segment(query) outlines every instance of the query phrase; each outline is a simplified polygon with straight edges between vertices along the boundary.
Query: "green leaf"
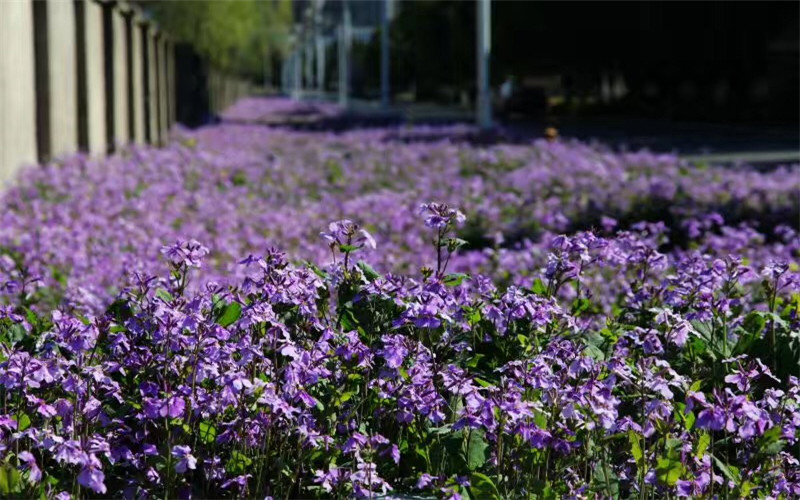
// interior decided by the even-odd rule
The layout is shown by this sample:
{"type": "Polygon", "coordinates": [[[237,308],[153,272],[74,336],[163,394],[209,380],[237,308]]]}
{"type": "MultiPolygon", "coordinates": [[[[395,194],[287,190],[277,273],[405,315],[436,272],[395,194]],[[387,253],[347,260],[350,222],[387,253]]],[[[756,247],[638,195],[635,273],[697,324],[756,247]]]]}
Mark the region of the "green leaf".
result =
{"type": "Polygon", "coordinates": [[[214,443],[216,439],[217,433],[216,427],[211,424],[207,422],[200,422],[198,426],[198,432],[200,440],[204,443],[210,445],[214,443]]]}
{"type": "Polygon", "coordinates": [[[781,439],[783,428],[780,426],[775,426],[765,431],[758,441],[758,447],[761,452],[766,455],[775,455],[782,451],[785,445],[785,441],[781,439]]]}
{"type": "Polygon", "coordinates": [[[761,313],[757,311],[752,311],[754,312],[749,313],[745,319],[742,324],[742,328],[748,332],[754,334],[760,334],[763,330],[766,324],[766,321],[761,313]]]}
{"type": "Polygon", "coordinates": [[[244,472],[249,465],[251,465],[252,461],[251,459],[242,453],[236,450],[231,453],[231,457],[226,466],[227,471],[233,474],[240,474],[244,472]]]}
{"type": "Polygon", "coordinates": [[[328,274],[310,261],[302,261],[303,266],[310,269],[318,276],[323,279],[327,279],[328,278],[328,274]]]}
{"type": "Polygon", "coordinates": [[[21,472],[7,463],[0,466],[0,494],[6,497],[16,493],[20,493],[22,490],[21,472]]]}
{"type": "Polygon", "coordinates": [[[667,452],[667,457],[673,459],[679,459],[681,450],[680,448],[684,441],[675,438],[667,437],[665,441],[665,449],[667,452]]]}
{"type": "Polygon", "coordinates": [[[631,453],[636,462],[638,467],[642,463],[643,453],[640,444],[640,438],[638,434],[632,430],[628,430],[628,439],[631,446],[631,453]]]}
{"type": "Polygon", "coordinates": [[[748,498],[753,490],[756,486],[755,484],[749,481],[745,481],[740,485],[738,495],[736,495],[740,498],[748,498]]]}
{"type": "Polygon", "coordinates": [[[359,247],[351,245],[346,245],[344,244],[339,246],[339,250],[343,253],[351,253],[357,250],[358,250],[359,247]]]}
{"type": "Polygon", "coordinates": [[[162,288],[158,288],[155,293],[155,296],[166,302],[172,302],[174,299],[172,295],[166,290],[162,288]]]}
{"type": "Polygon", "coordinates": [[[495,386],[492,383],[483,379],[477,377],[473,380],[481,386],[485,388],[491,387],[495,386]]]}
{"type": "Polygon", "coordinates": [[[470,498],[481,498],[500,499],[501,497],[500,493],[492,479],[484,474],[477,472],[473,472],[470,481],[470,498]]]}
{"type": "Polygon", "coordinates": [[[696,419],[694,412],[688,412],[690,413],[685,414],[685,421],[684,419],[686,429],[689,430],[693,429],[696,419]]]}
{"type": "Polygon", "coordinates": [[[547,288],[543,282],[540,278],[536,278],[531,287],[531,291],[536,295],[545,296],[547,295],[547,288]]]}
{"type": "Polygon", "coordinates": [[[607,496],[610,498],[619,498],[619,477],[612,471],[610,466],[605,465],[602,463],[596,463],[594,470],[594,490],[607,496]],[[609,476],[605,476],[607,472],[609,476]]]}
{"type": "Polygon", "coordinates": [[[459,238],[450,238],[445,241],[448,251],[453,252],[464,246],[468,243],[466,240],[459,238]]]}
{"type": "Polygon", "coordinates": [[[359,261],[357,265],[360,268],[367,280],[371,282],[381,277],[381,275],[371,266],[367,263],[363,261],[359,261]]]}
{"type": "Polygon", "coordinates": [[[23,431],[30,427],[31,423],[31,419],[30,418],[27,414],[23,413],[22,413],[19,418],[18,423],[18,431],[23,431]]]}
{"type": "Polygon", "coordinates": [[[471,325],[477,325],[482,319],[482,317],[480,311],[476,309],[476,310],[471,313],[469,317],[469,321],[471,325]]]}
{"type": "Polygon", "coordinates": [[[458,286],[466,279],[470,279],[469,276],[463,273],[452,273],[444,276],[443,282],[445,285],[453,287],[458,286]]]}
{"type": "Polygon", "coordinates": [[[704,322],[697,320],[692,320],[691,323],[694,329],[698,334],[702,338],[707,342],[711,341],[713,337],[713,325],[709,322],[704,322]]]}
{"type": "Polygon", "coordinates": [[[478,353],[471,357],[464,365],[470,368],[475,368],[480,364],[481,360],[487,357],[483,354],[478,353]]]}
{"type": "Polygon", "coordinates": [[[698,440],[696,448],[695,455],[700,460],[705,454],[708,449],[711,442],[711,437],[707,432],[703,432],[700,436],[698,440]]]}
{"type": "Polygon", "coordinates": [[[489,445],[485,439],[482,432],[474,429],[472,432],[467,432],[468,435],[466,455],[467,466],[471,472],[480,468],[489,458],[488,454],[489,445]]]}
{"type": "Polygon", "coordinates": [[[738,485],[740,480],[739,475],[738,469],[732,466],[729,466],[720,460],[712,454],[712,457],[717,466],[726,478],[738,485]]]}
{"type": "Polygon", "coordinates": [[[605,361],[605,354],[599,347],[590,344],[585,347],[584,352],[585,355],[588,356],[596,361],[605,361]]]}
{"type": "Polygon", "coordinates": [[[578,298],[573,301],[571,307],[572,314],[577,317],[590,308],[592,304],[591,301],[585,298],[578,298]]]}
{"type": "Polygon", "coordinates": [[[357,330],[359,323],[355,318],[351,309],[344,309],[341,313],[340,318],[340,322],[342,326],[343,331],[346,332],[357,330]]]}
{"type": "Polygon", "coordinates": [[[684,465],[679,461],[681,460],[666,458],[659,458],[657,461],[656,474],[659,481],[670,486],[674,486],[677,482],[686,472],[684,465]]]}
{"type": "Polygon", "coordinates": [[[222,313],[217,321],[218,324],[224,327],[228,327],[237,321],[241,316],[242,309],[241,305],[237,302],[232,302],[225,307],[222,313]]]}

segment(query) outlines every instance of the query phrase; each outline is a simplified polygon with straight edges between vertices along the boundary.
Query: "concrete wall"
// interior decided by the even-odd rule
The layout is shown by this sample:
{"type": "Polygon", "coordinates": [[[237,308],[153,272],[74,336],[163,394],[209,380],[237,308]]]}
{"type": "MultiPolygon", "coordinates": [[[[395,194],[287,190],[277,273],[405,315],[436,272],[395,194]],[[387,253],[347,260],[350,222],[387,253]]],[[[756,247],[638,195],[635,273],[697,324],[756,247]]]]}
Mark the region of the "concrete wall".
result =
{"type": "Polygon", "coordinates": [[[158,116],[158,99],[157,78],[158,72],[156,42],[157,35],[153,29],[148,29],[146,35],[146,52],[145,63],[147,66],[147,80],[146,101],[149,135],[149,142],[153,144],[160,144],[161,140],[158,116]]]}
{"type": "Polygon", "coordinates": [[[20,0],[3,4],[0,16],[0,91],[0,163],[0,184],[4,184],[15,177],[17,170],[21,164],[33,163],[37,160],[36,127],[33,15],[31,0],[20,0]]]}
{"type": "Polygon", "coordinates": [[[133,138],[134,142],[141,143],[145,143],[145,92],[144,69],[144,58],[142,28],[142,21],[139,17],[134,15],[131,24],[132,31],[131,35],[132,69],[133,108],[134,122],[133,138]]]}
{"type": "MultiPolygon", "coordinates": [[[[179,105],[203,109],[200,124],[206,117],[205,99],[209,98],[212,112],[221,112],[249,90],[242,80],[215,70],[206,72],[204,63],[193,63],[199,70],[189,75],[177,74],[175,44],[152,23],[142,18],[136,5],[124,1],[88,0],[0,0],[0,187],[13,178],[22,165],[45,161],[81,150],[101,155],[129,142],[163,144],[176,120],[178,97],[175,91],[188,85],[191,90],[179,105]]],[[[195,52],[190,57],[199,59],[195,52]]]]}
{"type": "Polygon", "coordinates": [[[65,2],[61,0],[46,0],[47,50],[47,90],[49,97],[49,146],[46,153],[52,158],[76,151],[78,145],[76,45],[75,19],[73,2],[65,2]]]}
{"type": "Polygon", "coordinates": [[[126,32],[127,26],[123,12],[119,8],[114,8],[112,15],[113,41],[113,91],[114,139],[115,145],[123,145],[129,143],[131,139],[129,124],[128,79],[127,46],[127,36],[126,32]]]}
{"type": "Polygon", "coordinates": [[[93,1],[83,1],[81,9],[76,10],[76,15],[80,12],[83,16],[84,63],[83,68],[84,101],[78,103],[86,108],[78,111],[85,121],[86,144],[82,146],[89,152],[95,154],[104,154],[107,149],[105,76],[105,65],[103,49],[103,14],[101,5],[93,1]]]}

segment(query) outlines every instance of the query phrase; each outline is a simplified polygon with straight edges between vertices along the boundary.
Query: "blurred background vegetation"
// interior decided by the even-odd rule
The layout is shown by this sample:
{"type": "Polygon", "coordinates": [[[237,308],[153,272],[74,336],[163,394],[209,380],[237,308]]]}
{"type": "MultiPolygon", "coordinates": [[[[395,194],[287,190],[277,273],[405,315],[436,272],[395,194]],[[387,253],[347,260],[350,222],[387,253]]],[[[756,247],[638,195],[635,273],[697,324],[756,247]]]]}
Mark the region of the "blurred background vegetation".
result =
{"type": "Polygon", "coordinates": [[[238,0],[234,1],[200,0],[167,1],[159,0],[140,0],[136,2],[166,31],[178,41],[191,44],[200,56],[217,69],[261,80],[265,71],[269,72],[274,62],[282,60],[287,52],[293,17],[292,0],[238,0]]]}
{"type": "MultiPolygon", "coordinates": [[[[744,1],[740,2],[614,2],[502,1],[492,1],[492,39],[491,82],[493,90],[513,77],[521,112],[631,114],[658,118],[797,123],[800,106],[799,2],[744,1]]],[[[290,55],[293,31],[306,24],[302,12],[314,2],[324,5],[324,36],[332,40],[341,18],[342,2],[337,0],[198,0],[167,1],[133,0],[179,41],[189,43],[204,61],[217,69],[280,86],[281,67],[290,55]]],[[[395,0],[391,32],[391,85],[393,98],[471,106],[475,93],[475,2],[459,0],[395,0]]],[[[353,41],[350,82],[353,97],[375,99],[380,92],[380,0],[350,0],[354,26],[372,29],[372,36],[353,41]]],[[[334,93],[337,86],[336,45],[332,43],[326,47],[326,91],[334,93]]]]}

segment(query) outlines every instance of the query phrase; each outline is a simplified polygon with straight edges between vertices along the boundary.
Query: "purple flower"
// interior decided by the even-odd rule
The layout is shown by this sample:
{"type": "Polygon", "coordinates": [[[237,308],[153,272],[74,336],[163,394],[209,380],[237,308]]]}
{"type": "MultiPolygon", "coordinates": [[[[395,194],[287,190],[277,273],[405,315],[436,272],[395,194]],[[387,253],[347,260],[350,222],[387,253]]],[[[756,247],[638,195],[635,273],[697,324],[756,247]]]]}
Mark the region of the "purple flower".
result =
{"type": "Polygon", "coordinates": [[[329,223],[328,232],[319,233],[328,244],[332,248],[343,245],[347,245],[362,248],[376,249],[376,243],[371,234],[350,220],[346,219],[339,221],[329,223]]]}
{"type": "Polygon", "coordinates": [[[177,473],[182,474],[190,469],[192,470],[196,468],[197,460],[191,453],[191,449],[189,446],[177,445],[172,448],[172,455],[180,460],[175,465],[175,469],[177,473]]]}
{"type": "Polygon", "coordinates": [[[694,485],[692,481],[682,480],[678,480],[676,487],[676,493],[678,497],[688,498],[694,496],[694,485]]]}
{"type": "Polygon", "coordinates": [[[433,482],[438,480],[438,476],[433,476],[427,473],[422,473],[416,484],[416,489],[426,489],[433,482]]]}
{"type": "Polygon", "coordinates": [[[419,209],[420,213],[425,216],[425,226],[435,229],[444,229],[451,225],[461,225],[466,219],[465,215],[457,209],[451,207],[442,203],[432,202],[430,203],[422,204],[419,209]]]}
{"type": "Polygon", "coordinates": [[[398,368],[402,365],[405,358],[408,354],[408,351],[403,344],[403,337],[398,335],[385,335],[382,339],[384,344],[384,348],[381,352],[382,357],[386,360],[387,367],[395,369],[398,368]]]}
{"type": "Polygon", "coordinates": [[[248,480],[253,475],[247,474],[245,475],[240,475],[233,478],[225,482],[221,486],[221,488],[226,489],[231,488],[229,487],[235,486],[237,489],[242,490],[246,488],[248,480]]]}
{"type": "Polygon", "coordinates": [[[204,246],[194,239],[187,241],[179,239],[172,245],[161,247],[161,253],[165,255],[173,265],[183,265],[188,267],[201,268],[201,259],[209,253],[209,249],[204,246]]]}
{"type": "Polygon", "coordinates": [[[714,407],[710,407],[701,411],[697,418],[696,425],[698,428],[716,430],[722,430],[726,425],[727,418],[723,410],[714,407]]]}
{"type": "Polygon", "coordinates": [[[185,402],[183,398],[175,396],[172,396],[164,401],[159,413],[162,417],[166,417],[175,418],[181,417],[185,409],[185,402]]]}
{"type": "Polygon", "coordinates": [[[25,466],[29,471],[29,478],[30,482],[35,483],[39,482],[42,477],[42,473],[38,466],[35,458],[32,453],[27,451],[23,451],[18,454],[19,460],[25,464],[25,466]]]}
{"type": "Polygon", "coordinates": [[[94,455],[90,455],[90,461],[82,469],[78,477],[79,484],[90,489],[96,493],[101,494],[105,494],[107,489],[104,483],[105,475],[101,469],[101,465],[98,459],[94,455]]]}

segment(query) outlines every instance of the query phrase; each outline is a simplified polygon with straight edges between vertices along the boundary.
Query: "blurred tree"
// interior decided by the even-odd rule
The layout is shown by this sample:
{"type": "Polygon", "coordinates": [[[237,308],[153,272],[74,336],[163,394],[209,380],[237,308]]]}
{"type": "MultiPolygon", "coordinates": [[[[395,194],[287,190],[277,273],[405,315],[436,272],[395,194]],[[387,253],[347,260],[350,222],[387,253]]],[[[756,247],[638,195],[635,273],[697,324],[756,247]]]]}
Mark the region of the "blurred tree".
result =
{"type": "Polygon", "coordinates": [[[179,41],[190,43],[201,56],[218,69],[262,79],[270,71],[271,61],[283,57],[286,53],[292,19],[292,0],[197,0],[175,1],[139,0],[138,4],[168,33],[179,41]]]}

